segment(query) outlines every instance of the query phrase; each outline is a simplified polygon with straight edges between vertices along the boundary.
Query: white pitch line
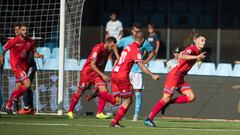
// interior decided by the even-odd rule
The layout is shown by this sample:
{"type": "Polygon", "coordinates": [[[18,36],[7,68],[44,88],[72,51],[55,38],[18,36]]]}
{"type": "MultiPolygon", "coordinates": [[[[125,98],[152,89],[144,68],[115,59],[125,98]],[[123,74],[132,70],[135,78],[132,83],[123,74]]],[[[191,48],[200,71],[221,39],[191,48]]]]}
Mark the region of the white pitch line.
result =
{"type": "MultiPolygon", "coordinates": [[[[104,128],[109,128],[109,126],[93,125],[74,124],[60,123],[22,123],[6,122],[0,122],[0,125],[18,125],[35,126],[58,126],[75,127],[87,127],[104,128]]],[[[173,130],[177,130],[194,131],[203,131],[220,132],[240,132],[240,128],[239,130],[237,129],[203,129],[205,128],[201,129],[187,128],[188,127],[184,128],[179,128],[163,127],[154,128],[146,127],[141,127],[131,126],[127,126],[126,129],[146,129],[159,130],[157,129],[165,130],[163,129],[167,130],[171,129],[173,130]]],[[[123,129],[125,129],[124,127],[123,129]]]]}

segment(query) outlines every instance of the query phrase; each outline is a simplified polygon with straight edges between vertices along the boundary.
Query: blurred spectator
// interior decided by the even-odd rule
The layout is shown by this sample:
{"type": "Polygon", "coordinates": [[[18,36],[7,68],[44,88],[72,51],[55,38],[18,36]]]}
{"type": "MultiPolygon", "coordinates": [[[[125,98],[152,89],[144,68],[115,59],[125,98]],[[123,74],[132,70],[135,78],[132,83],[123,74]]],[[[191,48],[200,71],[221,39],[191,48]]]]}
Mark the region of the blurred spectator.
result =
{"type": "Polygon", "coordinates": [[[173,52],[173,56],[175,57],[167,62],[167,67],[168,71],[170,71],[179,64],[179,57],[178,57],[180,52],[180,48],[178,46],[173,52]]]}
{"type": "Polygon", "coordinates": [[[2,75],[3,71],[4,59],[2,45],[0,41],[0,112],[2,107],[3,102],[2,87],[2,75]]]}
{"type": "Polygon", "coordinates": [[[148,34],[148,38],[147,39],[152,46],[153,48],[154,51],[155,49],[155,55],[154,59],[155,59],[158,53],[160,46],[160,39],[157,33],[156,32],[155,25],[151,23],[149,24],[148,24],[147,28],[148,34]]]}
{"type": "Polygon", "coordinates": [[[106,39],[111,36],[115,37],[117,40],[117,41],[123,37],[123,29],[121,21],[120,22],[117,18],[117,13],[113,12],[112,12],[110,16],[109,15],[110,19],[107,23],[106,28],[106,32],[105,39],[106,39]]]}

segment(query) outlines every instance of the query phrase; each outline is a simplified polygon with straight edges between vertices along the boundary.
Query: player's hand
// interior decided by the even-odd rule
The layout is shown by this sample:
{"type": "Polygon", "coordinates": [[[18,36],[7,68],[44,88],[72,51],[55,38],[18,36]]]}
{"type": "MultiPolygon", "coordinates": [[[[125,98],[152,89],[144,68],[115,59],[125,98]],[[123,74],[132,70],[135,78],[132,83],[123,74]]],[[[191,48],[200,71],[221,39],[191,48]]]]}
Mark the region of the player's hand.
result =
{"type": "Polygon", "coordinates": [[[39,57],[37,58],[42,58],[43,60],[44,56],[43,54],[39,54],[39,57]]]}
{"type": "Polygon", "coordinates": [[[110,80],[110,79],[107,75],[103,75],[102,78],[105,82],[109,82],[110,80]]]}
{"type": "Polygon", "coordinates": [[[152,74],[151,76],[153,80],[159,80],[160,78],[160,76],[156,74],[152,74]]]}
{"type": "Polygon", "coordinates": [[[201,60],[205,58],[207,56],[205,54],[207,53],[205,52],[202,53],[198,55],[198,60],[201,60]]]}
{"type": "Polygon", "coordinates": [[[146,60],[143,60],[142,62],[144,65],[147,64],[146,60]]]}

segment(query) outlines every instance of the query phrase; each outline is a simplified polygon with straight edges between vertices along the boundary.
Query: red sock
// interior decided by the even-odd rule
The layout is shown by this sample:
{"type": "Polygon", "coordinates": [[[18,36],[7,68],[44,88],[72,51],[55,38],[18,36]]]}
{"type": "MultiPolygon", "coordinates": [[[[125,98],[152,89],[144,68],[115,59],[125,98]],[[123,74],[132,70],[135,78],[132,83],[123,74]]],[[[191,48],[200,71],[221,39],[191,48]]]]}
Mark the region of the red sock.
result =
{"type": "Polygon", "coordinates": [[[152,110],[149,116],[147,117],[152,120],[153,120],[153,119],[160,111],[165,105],[166,104],[161,98],[156,104],[152,110]]]}
{"type": "Polygon", "coordinates": [[[74,109],[80,97],[78,93],[76,91],[72,97],[72,100],[69,107],[68,112],[72,112],[74,109]]]}
{"type": "Polygon", "coordinates": [[[18,100],[18,98],[28,89],[23,85],[21,85],[17,91],[16,89],[16,92],[14,96],[12,97],[16,100],[18,100]]]}
{"type": "Polygon", "coordinates": [[[176,103],[177,104],[190,103],[190,100],[188,96],[184,95],[180,96],[179,96],[171,100],[169,103],[172,104],[176,103]]]}
{"type": "Polygon", "coordinates": [[[125,108],[122,106],[120,106],[117,113],[115,117],[112,121],[113,126],[114,125],[118,123],[120,119],[124,116],[128,109],[129,108],[125,108]]]}
{"type": "Polygon", "coordinates": [[[99,95],[100,97],[104,99],[104,100],[109,102],[114,105],[116,104],[116,98],[112,95],[110,94],[106,91],[102,92],[100,92],[99,95]]]}
{"type": "Polygon", "coordinates": [[[98,99],[98,109],[97,113],[102,113],[104,109],[106,102],[105,100],[100,97],[98,99]]]}
{"type": "Polygon", "coordinates": [[[16,89],[14,89],[11,94],[8,101],[7,106],[8,110],[9,109],[11,108],[13,103],[12,99],[13,97],[16,93],[16,89]]]}

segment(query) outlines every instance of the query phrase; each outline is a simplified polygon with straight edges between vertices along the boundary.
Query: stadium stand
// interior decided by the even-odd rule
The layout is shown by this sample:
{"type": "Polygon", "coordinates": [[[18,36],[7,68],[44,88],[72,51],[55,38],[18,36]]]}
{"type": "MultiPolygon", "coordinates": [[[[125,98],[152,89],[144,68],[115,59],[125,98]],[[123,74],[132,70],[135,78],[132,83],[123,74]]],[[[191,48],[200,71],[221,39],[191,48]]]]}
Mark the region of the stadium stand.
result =
{"type": "Polygon", "coordinates": [[[221,63],[217,65],[217,67],[216,71],[214,75],[219,76],[231,76],[232,72],[232,65],[228,63],[221,63]]]}
{"type": "Polygon", "coordinates": [[[162,60],[154,60],[156,61],[151,61],[149,62],[149,66],[148,66],[151,72],[152,71],[154,73],[167,73],[167,70],[164,64],[164,61],[162,60]]]}
{"type": "Polygon", "coordinates": [[[68,72],[68,70],[75,71],[79,70],[80,68],[80,67],[77,60],[75,59],[65,59],[65,68],[68,72]]]}
{"type": "Polygon", "coordinates": [[[231,76],[236,77],[240,77],[240,64],[235,64],[232,72],[231,76]]]}
{"type": "Polygon", "coordinates": [[[58,70],[59,68],[59,60],[58,59],[48,58],[49,59],[44,59],[43,62],[43,69],[46,70],[58,70]]]}

